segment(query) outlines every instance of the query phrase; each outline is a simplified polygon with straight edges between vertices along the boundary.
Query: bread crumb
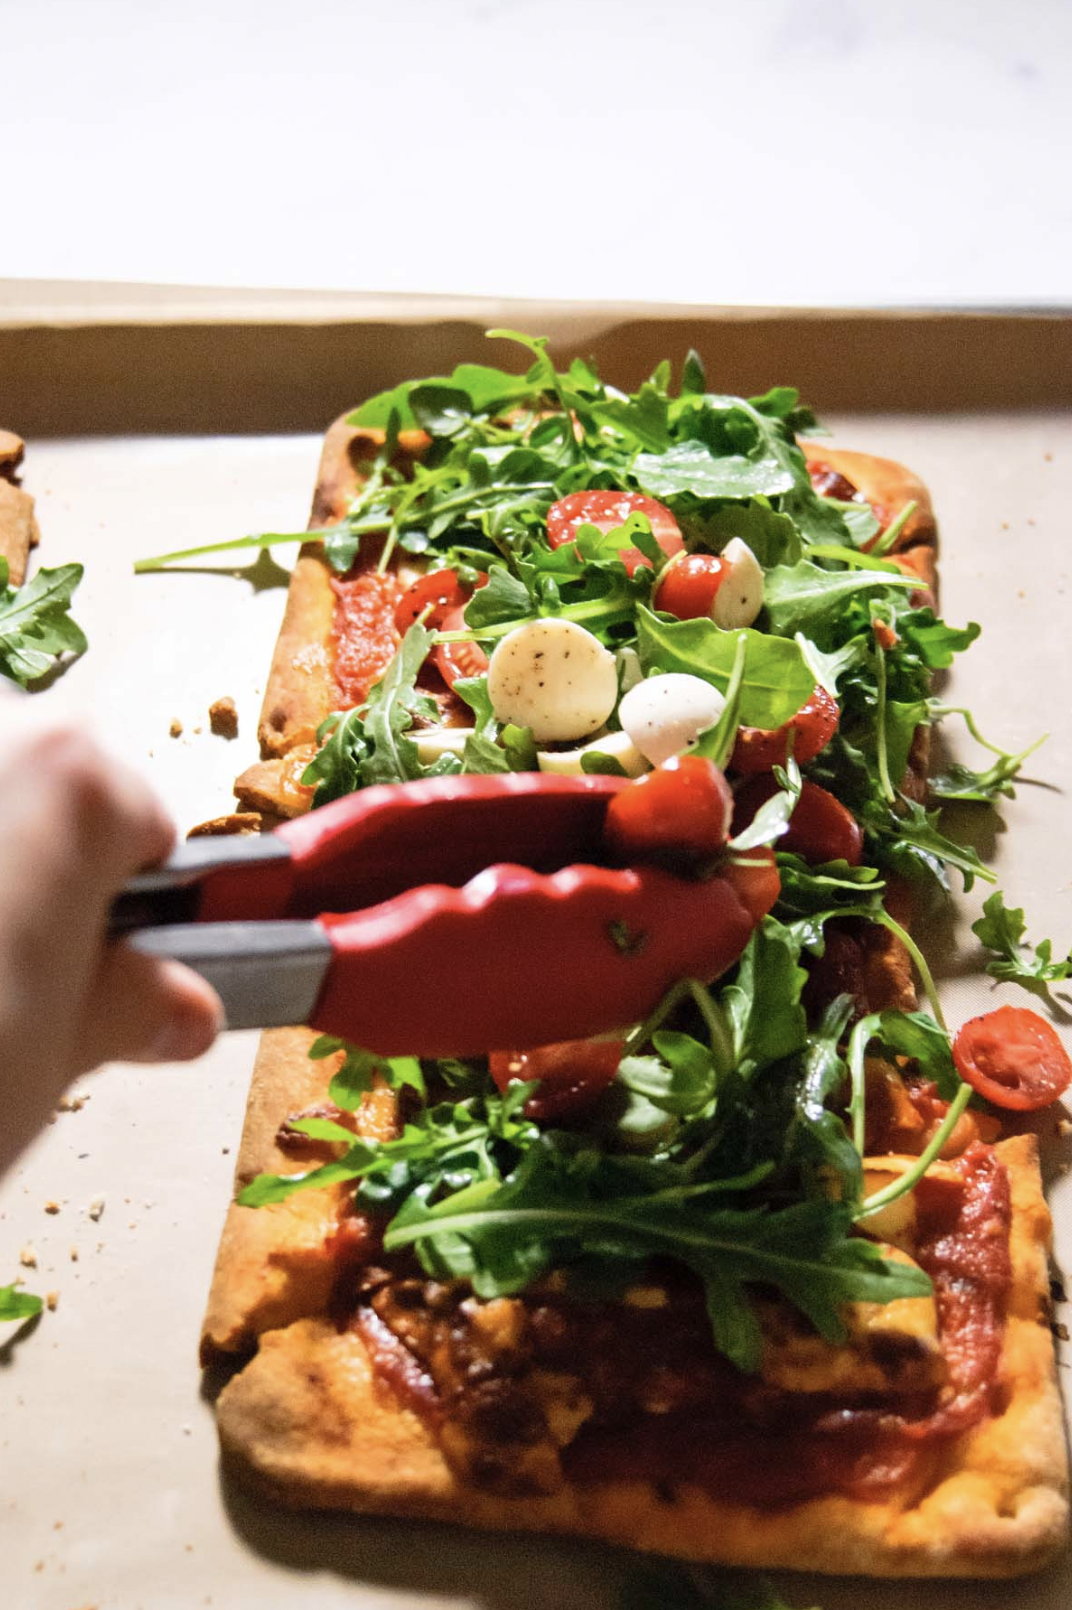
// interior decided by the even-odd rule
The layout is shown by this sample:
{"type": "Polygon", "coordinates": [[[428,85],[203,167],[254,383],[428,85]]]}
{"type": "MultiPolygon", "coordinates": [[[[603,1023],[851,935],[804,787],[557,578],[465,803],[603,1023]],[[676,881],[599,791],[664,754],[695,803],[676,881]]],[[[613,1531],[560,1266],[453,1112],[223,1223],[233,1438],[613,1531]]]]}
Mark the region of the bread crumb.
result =
{"type": "Polygon", "coordinates": [[[61,1097],[57,1105],[57,1111],[62,1112],[79,1112],[89,1099],[89,1094],[77,1094],[75,1095],[65,1095],[61,1097]]]}
{"type": "Polygon", "coordinates": [[[202,724],[198,724],[193,726],[191,730],[194,735],[200,735],[203,730],[202,724]]]}
{"type": "Polygon", "coordinates": [[[27,1243],[20,1251],[19,1256],[19,1262],[22,1267],[33,1269],[37,1268],[37,1256],[32,1244],[27,1243]]]}
{"type": "Polygon", "coordinates": [[[61,1209],[61,1203],[54,1199],[50,1199],[44,1203],[44,1210],[47,1214],[54,1215],[58,1214],[61,1209]]]}
{"type": "Polygon", "coordinates": [[[102,1196],[98,1196],[91,1201],[87,1210],[89,1218],[94,1222],[98,1222],[102,1217],[105,1206],[105,1198],[102,1196]]]}
{"type": "Polygon", "coordinates": [[[54,1312],[58,1306],[59,1298],[59,1292],[54,1290],[47,1293],[45,1301],[48,1310],[54,1312]]]}
{"type": "Polygon", "coordinates": [[[69,1253],[70,1261],[75,1262],[79,1261],[79,1251],[78,1247],[72,1245],[69,1253]]]}
{"type": "Polygon", "coordinates": [[[1053,456],[1052,452],[1044,452],[1043,457],[1045,462],[1053,462],[1053,456]]]}
{"type": "Polygon", "coordinates": [[[231,739],[238,736],[238,714],[234,700],[228,695],[216,700],[209,708],[210,728],[213,734],[231,739]]]}
{"type": "Polygon", "coordinates": [[[173,738],[181,737],[183,732],[183,722],[177,717],[173,717],[169,726],[169,735],[173,738]]]}

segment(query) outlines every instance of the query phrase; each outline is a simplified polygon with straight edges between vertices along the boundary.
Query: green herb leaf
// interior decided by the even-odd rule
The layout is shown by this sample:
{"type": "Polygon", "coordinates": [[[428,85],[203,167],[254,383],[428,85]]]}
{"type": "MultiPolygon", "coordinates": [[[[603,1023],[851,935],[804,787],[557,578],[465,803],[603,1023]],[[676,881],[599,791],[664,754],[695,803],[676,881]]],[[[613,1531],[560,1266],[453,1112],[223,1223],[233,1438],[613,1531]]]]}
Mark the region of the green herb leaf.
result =
{"type": "Polygon", "coordinates": [[[746,645],[745,667],[741,685],[740,720],[747,725],[771,729],[788,720],[805,702],[814,689],[814,678],[796,642],[764,635],[752,629],[724,632],[707,619],[667,621],[641,605],[637,607],[638,652],[646,674],[653,670],[686,672],[700,677],[727,693],[732,678],[738,642],[743,635],[746,645]]]}
{"type": "Polygon", "coordinates": [[[768,917],[754,932],[742,956],[736,981],[721,992],[721,1003],[731,1023],[738,1069],[748,1077],[759,1067],[793,1054],[805,1045],[808,1030],[800,996],[807,974],[798,964],[800,945],[784,926],[768,917]]]}
{"type": "Polygon", "coordinates": [[[800,631],[809,636],[839,613],[847,600],[864,591],[919,586],[918,579],[867,570],[830,571],[807,561],[801,561],[796,564],[776,566],[766,577],[764,591],[765,605],[772,630],[786,637],[800,631]]]}
{"type": "Polygon", "coordinates": [[[5,559],[0,584],[0,673],[24,687],[37,680],[53,669],[64,655],[80,655],[87,647],[86,637],[69,613],[72,596],[83,575],[83,565],[75,563],[39,571],[19,589],[8,586],[9,568],[5,559]]]}
{"type": "Polygon", "coordinates": [[[751,457],[740,454],[715,455],[703,442],[693,440],[674,444],[661,453],[641,453],[634,462],[634,475],[644,493],[661,499],[672,498],[683,493],[690,493],[701,499],[747,500],[757,496],[775,496],[789,490],[794,484],[793,474],[770,452],[751,457]]]}
{"type": "Polygon", "coordinates": [[[1036,994],[1046,994],[1049,983],[1062,982],[1072,976],[1072,952],[1061,961],[1052,960],[1052,941],[1045,939],[1031,949],[1025,937],[1024,908],[1006,908],[1002,892],[995,890],[984,903],[982,916],[972,926],[972,931],[984,947],[998,954],[986,962],[986,971],[999,981],[1015,983],[1036,994]]]}
{"type": "Polygon", "coordinates": [[[35,1316],[43,1310],[43,1301],[41,1297],[20,1290],[14,1283],[0,1288],[0,1323],[21,1321],[35,1316]]]}

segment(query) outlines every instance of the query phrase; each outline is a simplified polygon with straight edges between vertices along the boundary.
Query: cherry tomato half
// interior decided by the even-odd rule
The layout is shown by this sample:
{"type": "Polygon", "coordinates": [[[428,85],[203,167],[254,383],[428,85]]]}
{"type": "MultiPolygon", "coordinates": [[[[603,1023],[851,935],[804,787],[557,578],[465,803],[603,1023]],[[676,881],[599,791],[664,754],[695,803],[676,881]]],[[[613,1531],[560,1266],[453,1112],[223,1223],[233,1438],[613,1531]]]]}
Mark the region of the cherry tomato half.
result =
{"type": "Polygon", "coordinates": [[[525,1115],[538,1122],[573,1116],[586,1110],[613,1081],[624,1051],[624,1041],[620,1039],[583,1039],[556,1043],[524,1051],[500,1051],[489,1053],[489,1067],[495,1083],[504,1094],[511,1082],[540,1079],[541,1087],[525,1104],[525,1115]]]}
{"type": "Polygon", "coordinates": [[[646,860],[694,862],[714,856],[728,840],[734,798],[725,777],[709,758],[687,754],[670,758],[665,764],[633,781],[610,799],[603,832],[609,849],[624,861],[646,860]]]}
{"type": "Polygon", "coordinates": [[[654,608],[672,614],[682,620],[711,617],[715,598],[730,569],[720,557],[708,553],[681,554],[668,565],[661,575],[653,599],[654,608]]]}
{"type": "Polygon", "coordinates": [[[793,754],[798,763],[803,764],[812,759],[825,747],[837,729],[840,713],[838,703],[821,686],[816,685],[812,695],[790,720],[777,729],[740,728],[729,765],[732,770],[747,774],[770,772],[775,765],[784,765],[787,760],[790,734],[793,734],[793,754]]]}
{"type": "MultiPolygon", "coordinates": [[[[635,492],[606,490],[585,490],[571,494],[555,503],[548,512],[547,529],[549,546],[556,548],[574,540],[581,525],[590,524],[605,532],[621,526],[634,513],[644,514],[650,522],[653,534],[661,549],[669,557],[684,550],[684,541],[673,514],[660,502],[635,492]]],[[[636,547],[620,551],[619,556],[631,576],[640,566],[650,563],[636,547]]]]}
{"type": "MultiPolygon", "coordinates": [[[[844,859],[849,865],[859,865],[862,859],[863,837],[859,824],[845,806],[824,788],[805,779],[800,796],[790,820],[788,832],[777,841],[776,848],[790,851],[815,864],[844,859]]],[[[743,786],[736,797],[732,830],[737,833],[750,824],[760,807],[780,789],[774,776],[757,776],[743,786]]]]}
{"type": "MultiPolygon", "coordinates": [[[[434,650],[435,663],[448,686],[452,688],[459,679],[479,676],[488,669],[489,657],[477,642],[438,643],[434,650]]],[[[439,623],[439,629],[446,632],[465,630],[464,605],[448,612],[439,623]]]]}
{"type": "Polygon", "coordinates": [[[402,634],[417,621],[427,608],[425,623],[429,628],[438,628],[447,614],[464,607],[471,591],[460,583],[456,571],[448,567],[426,572],[405,590],[398,605],[395,616],[396,629],[402,634]]]}
{"type": "Polygon", "coordinates": [[[1052,1025],[1029,1009],[1006,1005],[965,1022],[953,1040],[953,1059],[961,1077],[979,1093],[995,1105],[1008,1110],[1033,1111],[1057,1101],[1072,1081],[1072,1063],[1052,1025]]]}

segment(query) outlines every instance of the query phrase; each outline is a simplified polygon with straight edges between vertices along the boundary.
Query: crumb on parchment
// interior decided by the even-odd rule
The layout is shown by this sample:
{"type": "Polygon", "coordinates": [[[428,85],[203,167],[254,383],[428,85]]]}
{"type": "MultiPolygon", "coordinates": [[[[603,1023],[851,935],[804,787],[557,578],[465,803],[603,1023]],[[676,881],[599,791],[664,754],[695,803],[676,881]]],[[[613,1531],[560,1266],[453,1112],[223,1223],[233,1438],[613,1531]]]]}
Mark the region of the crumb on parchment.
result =
{"type": "Polygon", "coordinates": [[[91,1201],[87,1210],[89,1218],[95,1222],[99,1221],[103,1214],[105,1206],[105,1200],[103,1196],[98,1196],[91,1201]]]}
{"type": "Polygon", "coordinates": [[[184,730],[182,721],[177,717],[173,717],[169,726],[169,735],[173,738],[177,738],[181,736],[184,730]]]}
{"type": "Polygon", "coordinates": [[[33,1269],[37,1267],[37,1254],[31,1243],[27,1243],[20,1251],[19,1256],[19,1262],[22,1267],[33,1269]]]}
{"type": "Polygon", "coordinates": [[[234,700],[229,695],[216,700],[209,708],[210,727],[213,734],[231,739],[238,735],[238,714],[234,700]]]}

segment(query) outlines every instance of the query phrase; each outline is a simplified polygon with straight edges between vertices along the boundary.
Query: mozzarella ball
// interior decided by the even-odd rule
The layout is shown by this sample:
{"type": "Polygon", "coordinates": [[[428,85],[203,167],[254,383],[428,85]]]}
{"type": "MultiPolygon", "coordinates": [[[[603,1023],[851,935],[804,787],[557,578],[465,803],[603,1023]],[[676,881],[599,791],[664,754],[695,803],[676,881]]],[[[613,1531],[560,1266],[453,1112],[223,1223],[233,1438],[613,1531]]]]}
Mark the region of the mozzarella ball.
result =
{"type": "Polygon", "coordinates": [[[584,775],[582,757],[589,752],[597,752],[615,758],[629,777],[635,778],[649,769],[648,764],[625,732],[614,732],[598,736],[579,748],[555,751],[539,751],[537,757],[540,772],[557,775],[584,775]]]}
{"type": "Polygon", "coordinates": [[[440,726],[415,731],[410,734],[417,746],[418,759],[422,765],[432,765],[446,753],[461,755],[468,739],[475,736],[476,729],[472,727],[450,727],[440,726]]]}
{"type": "Polygon", "coordinates": [[[711,613],[716,624],[725,629],[737,629],[752,625],[762,608],[764,600],[764,580],[763,571],[751,549],[741,539],[734,537],[727,543],[720,556],[728,569],[716,594],[711,613]]]}
{"type": "Polygon", "coordinates": [[[691,747],[702,732],[715,724],[725,708],[725,699],[715,687],[698,677],[683,673],[669,673],[649,678],[632,688],[621,700],[619,718],[623,730],[652,765],[658,765],[691,747]]]}
{"type": "Polygon", "coordinates": [[[520,625],[502,639],[491,655],[487,676],[488,695],[497,720],[531,728],[536,742],[566,742],[586,737],[603,725],[613,710],[619,694],[616,659],[593,634],[572,621],[550,618],[520,625]]]}

